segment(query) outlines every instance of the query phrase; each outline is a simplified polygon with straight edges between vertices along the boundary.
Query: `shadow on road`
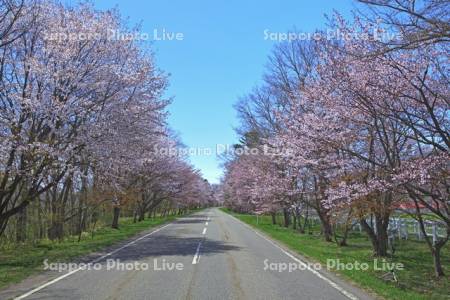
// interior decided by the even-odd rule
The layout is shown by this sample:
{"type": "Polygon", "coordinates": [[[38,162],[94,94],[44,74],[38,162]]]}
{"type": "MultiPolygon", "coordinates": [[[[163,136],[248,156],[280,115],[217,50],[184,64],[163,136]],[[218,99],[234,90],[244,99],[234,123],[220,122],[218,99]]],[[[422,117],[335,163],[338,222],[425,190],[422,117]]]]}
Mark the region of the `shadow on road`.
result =
{"type": "Polygon", "coordinates": [[[203,219],[180,219],[176,221],[175,220],[174,224],[190,224],[203,223],[206,221],[203,219]]]}
{"type": "Polygon", "coordinates": [[[194,215],[183,217],[175,221],[174,224],[189,224],[202,223],[206,222],[206,221],[208,217],[212,218],[210,216],[202,214],[197,214],[195,215],[194,215]]]}
{"type": "Polygon", "coordinates": [[[184,216],[181,218],[185,219],[189,219],[190,218],[195,219],[199,218],[197,219],[203,219],[201,220],[206,221],[207,218],[211,216],[204,214],[195,214],[193,215],[184,216]]]}
{"type": "Polygon", "coordinates": [[[202,255],[205,255],[217,253],[222,253],[228,251],[239,250],[240,247],[225,243],[220,241],[204,239],[200,237],[180,237],[168,235],[159,235],[161,236],[156,236],[147,242],[143,242],[137,243],[131,247],[127,248],[127,251],[121,251],[114,255],[114,259],[120,259],[121,261],[132,260],[132,261],[139,260],[151,257],[166,256],[193,256],[195,253],[198,245],[200,241],[203,241],[201,251],[202,255]]]}

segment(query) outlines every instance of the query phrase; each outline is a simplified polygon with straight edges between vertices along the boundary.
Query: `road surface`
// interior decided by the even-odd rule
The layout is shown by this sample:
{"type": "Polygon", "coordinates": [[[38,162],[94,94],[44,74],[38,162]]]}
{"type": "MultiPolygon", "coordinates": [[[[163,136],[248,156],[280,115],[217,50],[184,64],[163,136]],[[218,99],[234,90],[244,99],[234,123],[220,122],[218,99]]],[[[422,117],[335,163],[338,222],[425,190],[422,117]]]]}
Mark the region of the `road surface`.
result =
{"type": "Polygon", "coordinates": [[[131,241],[98,258],[89,270],[74,270],[70,273],[60,273],[44,285],[38,284],[20,292],[18,299],[192,299],[330,299],[334,300],[347,299],[371,299],[366,293],[345,283],[329,274],[306,269],[280,272],[279,266],[290,264],[304,267],[296,258],[260,234],[231,216],[213,208],[185,217],[131,241]]]}

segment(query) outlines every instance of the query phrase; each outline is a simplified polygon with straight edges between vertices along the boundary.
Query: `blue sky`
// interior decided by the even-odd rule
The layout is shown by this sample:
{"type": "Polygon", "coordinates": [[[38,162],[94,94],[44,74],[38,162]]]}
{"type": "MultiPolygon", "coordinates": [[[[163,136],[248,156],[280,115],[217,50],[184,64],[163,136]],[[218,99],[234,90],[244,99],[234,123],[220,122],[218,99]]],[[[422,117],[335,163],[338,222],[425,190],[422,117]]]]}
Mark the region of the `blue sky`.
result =
{"type": "MultiPolygon", "coordinates": [[[[117,6],[123,17],[128,17],[130,25],[141,23],[143,32],[149,33],[152,40],[155,28],[160,38],[163,31],[183,34],[183,40],[161,40],[152,42],[159,67],[170,74],[170,86],[166,95],[174,98],[169,110],[171,127],[177,132],[188,147],[203,149],[208,148],[215,149],[217,144],[233,144],[238,141],[233,129],[238,123],[233,105],[239,97],[245,94],[260,83],[268,55],[276,41],[264,40],[264,29],[273,32],[286,32],[293,29],[304,32],[312,32],[317,28],[323,28],[326,21],[325,14],[331,14],[334,9],[347,16],[356,4],[350,0],[323,0],[261,1],[214,0],[190,1],[184,0],[166,1],[98,0],[94,4],[101,10],[117,6]]],[[[219,161],[215,155],[191,155],[190,160],[210,182],[217,183],[222,173],[219,161]]]]}

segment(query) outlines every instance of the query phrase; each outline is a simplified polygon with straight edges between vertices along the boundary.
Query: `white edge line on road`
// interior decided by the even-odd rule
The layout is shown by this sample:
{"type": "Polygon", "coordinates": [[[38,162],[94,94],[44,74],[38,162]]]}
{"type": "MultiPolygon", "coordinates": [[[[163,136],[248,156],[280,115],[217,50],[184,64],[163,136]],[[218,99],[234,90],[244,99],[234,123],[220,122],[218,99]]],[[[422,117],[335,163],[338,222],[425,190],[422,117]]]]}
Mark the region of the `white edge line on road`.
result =
{"type": "Polygon", "coordinates": [[[300,264],[305,268],[312,272],[315,275],[323,280],[329,284],[334,288],[350,299],[353,300],[358,300],[358,298],[354,295],[347,291],[336,283],[328,278],[324,276],[319,272],[310,267],[310,266],[287,251],[278,245],[274,242],[263,235],[249,225],[243,222],[235,217],[231,215],[227,214],[228,215],[239,221],[239,222],[247,227],[254,232],[259,236],[270,243],[281,251],[286,255],[292,259],[300,264]]]}
{"type": "MultiPolygon", "coordinates": [[[[16,300],[20,300],[25,298],[61,280],[85,268],[77,268],[46,283],[33,289],[26,293],[15,298],[13,299],[16,300]]],[[[128,243],[123,246],[112,251],[96,259],[95,259],[88,263],[89,264],[95,263],[131,245],[165,228],[172,224],[167,224],[139,238],[128,243]]]]}
{"type": "Polygon", "coordinates": [[[202,234],[205,235],[207,230],[206,226],[203,230],[202,234]]]}
{"type": "Polygon", "coordinates": [[[200,249],[202,242],[199,242],[198,246],[197,247],[196,252],[193,258],[192,264],[197,264],[199,261],[200,254],[199,256],[200,249]]]}

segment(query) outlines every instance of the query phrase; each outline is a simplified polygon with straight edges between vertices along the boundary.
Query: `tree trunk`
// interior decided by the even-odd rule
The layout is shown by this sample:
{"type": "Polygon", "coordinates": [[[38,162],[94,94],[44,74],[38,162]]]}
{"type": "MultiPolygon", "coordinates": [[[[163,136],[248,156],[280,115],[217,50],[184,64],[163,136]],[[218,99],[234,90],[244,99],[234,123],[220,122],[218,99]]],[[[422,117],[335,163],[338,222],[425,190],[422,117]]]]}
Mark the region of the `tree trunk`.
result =
{"type": "Polygon", "coordinates": [[[61,220],[56,219],[54,220],[53,220],[49,229],[48,230],[48,238],[51,240],[62,240],[63,236],[64,228],[63,223],[59,221],[61,220]]]}
{"type": "Polygon", "coordinates": [[[330,242],[332,242],[332,238],[333,234],[332,227],[329,221],[326,221],[326,222],[322,224],[323,228],[323,232],[325,240],[325,241],[330,242]]]}
{"type": "Polygon", "coordinates": [[[271,214],[272,220],[272,224],[275,225],[276,225],[276,213],[272,212],[271,214]]]}
{"type": "Polygon", "coordinates": [[[424,222],[422,216],[420,215],[418,219],[420,229],[431,252],[433,258],[433,262],[434,266],[435,276],[439,278],[445,276],[442,266],[441,257],[441,250],[444,245],[445,245],[449,235],[450,229],[447,233],[447,238],[436,241],[435,242],[431,241],[430,237],[427,235],[424,222]]]}
{"type": "Polygon", "coordinates": [[[450,228],[447,227],[447,235],[445,239],[436,241],[432,241],[427,234],[425,226],[423,217],[422,216],[422,212],[418,203],[418,199],[416,195],[410,193],[411,198],[414,200],[416,210],[415,215],[416,213],[416,219],[419,223],[419,228],[432,254],[435,274],[437,278],[445,276],[442,266],[440,252],[442,248],[448,240],[450,235],[450,228]]]}
{"type": "Polygon", "coordinates": [[[6,229],[9,219],[10,218],[1,218],[0,216],[0,235],[1,237],[4,233],[6,229]]]}
{"type": "Polygon", "coordinates": [[[344,231],[342,237],[342,238],[340,241],[339,238],[340,236],[338,235],[337,230],[338,230],[337,225],[333,227],[335,228],[335,229],[333,233],[335,241],[337,245],[342,247],[344,246],[348,246],[347,241],[349,229],[349,227],[347,226],[344,227],[344,231]]]}
{"type": "Polygon", "coordinates": [[[136,223],[137,221],[137,219],[138,213],[136,208],[133,213],[133,223],[136,223]]]}
{"type": "Polygon", "coordinates": [[[290,213],[288,208],[283,208],[284,223],[284,227],[288,228],[290,224],[290,213]]]}
{"type": "Polygon", "coordinates": [[[118,206],[114,206],[113,211],[113,219],[111,227],[115,229],[118,229],[119,227],[119,221],[120,211],[120,207],[118,206]]]}
{"type": "Polygon", "coordinates": [[[56,186],[51,192],[49,199],[51,199],[51,216],[50,225],[47,231],[48,238],[53,241],[56,240],[62,240],[63,236],[63,228],[64,226],[62,221],[63,215],[60,198],[58,195],[58,193],[56,186]]]}
{"type": "Polygon", "coordinates": [[[445,275],[442,267],[441,258],[441,247],[433,247],[435,248],[433,252],[432,251],[435,274],[436,277],[442,277],[445,275]]]}
{"type": "Polygon", "coordinates": [[[384,257],[388,255],[387,251],[388,247],[388,237],[387,232],[383,231],[381,233],[377,234],[377,246],[378,246],[374,255],[384,257]]]}
{"type": "Polygon", "coordinates": [[[348,246],[347,242],[348,234],[350,229],[347,225],[344,230],[343,238],[342,239],[339,244],[339,246],[348,246]]]}
{"type": "Polygon", "coordinates": [[[302,227],[301,223],[301,219],[299,215],[299,228],[301,233],[305,233],[309,223],[309,208],[307,205],[305,210],[304,217],[304,222],[302,227]]]}
{"type": "Polygon", "coordinates": [[[372,243],[373,251],[374,256],[382,257],[386,257],[388,253],[387,254],[388,246],[388,240],[387,227],[389,220],[389,215],[381,216],[375,214],[375,222],[376,232],[367,224],[366,220],[363,219],[359,222],[368,235],[372,243]]]}
{"type": "Polygon", "coordinates": [[[94,238],[94,235],[96,226],[98,219],[98,214],[95,210],[92,214],[91,218],[92,224],[91,238],[94,238]]]}
{"type": "Polygon", "coordinates": [[[16,234],[16,238],[17,242],[25,242],[26,238],[27,224],[27,207],[25,207],[18,213],[17,218],[16,234]]]}
{"type": "Polygon", "coordinates": [[[77,229],[76,233],[80,235],[86,228],[86,224],[84,208],[83,200],[80,199],[80,202],[78,208],[78,220],[77,229]]]}
{"type": "Polygon", "coordinates": [[[38,227],[39,225],[38,237],[39,239],[43,239],[45,235],[44,220],[44,219],[42,215],[42,209],[43,209],[41,205],[41,200],[42,199],[38,198],[38,207],[37,205],[38,211],[38,227]]]}
{"type": "Polygon", "coordinates": [[[138,222],[140,222],[144,220],[145,218],[145,211],[144,209],[140,209],[138,218],[138,222]]]}
{"type": "Polygon", "coordinates": [[[294,213],[292,217],[293,217],[293,223],[292,221],[293,226],[293,230],[296,230],[297,228],[297,217],[295,213],[294,213]]]}
{"type": "Polygon", "coordinates": [[[329,216],[325,213],[321,212],[323,211],[318,210],[319,219],[320,219],[322,227],[322,232],[326,241],[328,242],[332,242],[333,232],[332,226],[330,222],[329,216]]]}

